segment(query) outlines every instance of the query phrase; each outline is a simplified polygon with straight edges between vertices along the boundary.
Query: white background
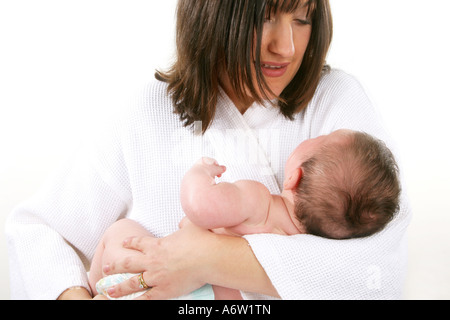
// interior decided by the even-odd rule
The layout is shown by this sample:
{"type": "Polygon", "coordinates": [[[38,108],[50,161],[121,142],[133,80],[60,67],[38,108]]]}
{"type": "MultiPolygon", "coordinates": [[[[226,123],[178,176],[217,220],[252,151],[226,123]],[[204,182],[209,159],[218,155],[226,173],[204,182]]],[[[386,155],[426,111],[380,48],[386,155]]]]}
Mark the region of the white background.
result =
{"type": "MultiPolygon", "coordinates": [[[[13,207],[31,195],[55,167],[62,162],[87,133],[95,129],[95,123],[125,102],[152,77],[155,68],[168,66],[173,54],[174,14],[176,0],[155,1],[144,0],[0,0],[0,283],[0,299],[9,299],[8,261],[4,233],[4,222],[13,207]]],[[[450,194],[450,171],[446,170],[450,160],[448,144],[450,73],[449,59],[450,4],[449,0],[389,0],[379,1],[357,0],[331,0],[335,24],[335,36],[328,60],[333,67],[342,69],[356,76],[364,86],[373,102],[380,110],[389,129],[400,147],[403,173],[414,210],[414,219],[409,231],[410,245],[409,271],[405,291],[405,299],[450,299],[450,238],[448,230],[450,219],[450,205],[447,198],[450,194]]]]}

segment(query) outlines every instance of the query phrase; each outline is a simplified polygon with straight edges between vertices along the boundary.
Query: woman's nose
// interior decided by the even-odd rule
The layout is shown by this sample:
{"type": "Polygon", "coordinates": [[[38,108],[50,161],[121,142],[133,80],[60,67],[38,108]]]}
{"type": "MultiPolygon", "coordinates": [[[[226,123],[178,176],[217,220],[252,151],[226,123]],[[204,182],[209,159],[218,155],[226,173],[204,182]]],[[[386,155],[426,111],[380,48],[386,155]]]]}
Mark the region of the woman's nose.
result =
{"type": "Polygon", "coordinates": [[[268,48],[271,52],[280,56],[284,58],[288,58],[292,57],[295,53],[295,49],[293,35],[292,26],[288,23],[278,22],[273,25],[271,29],[270,36],[270,40],[268,48]]]}

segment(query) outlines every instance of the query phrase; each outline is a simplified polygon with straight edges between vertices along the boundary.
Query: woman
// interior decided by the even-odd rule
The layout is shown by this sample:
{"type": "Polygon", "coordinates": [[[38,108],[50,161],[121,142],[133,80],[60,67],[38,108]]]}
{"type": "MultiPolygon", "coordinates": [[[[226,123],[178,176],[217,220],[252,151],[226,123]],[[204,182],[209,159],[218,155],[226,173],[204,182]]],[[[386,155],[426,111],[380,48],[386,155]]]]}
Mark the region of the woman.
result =
{"type": "Polygon", "coordinates": [[[184,173],[201,156],[211,156],[228,167],[226,180],[253,179],[264,183],[272,193],[279,193],[284,164],[294,147],[303,140],[344,128],[369,132],[392,145],[368,99],[357,82],[343,72],[326,70],[325,59],[331,41],[332,29],[330,8],[327,0],[294,1],[206,0],[180,0],[178,10],[177,43],[177,61],[169,72],[156,74],[159,81],[151,82],[135,105],[87,151],[82,153],[35,197],[15,210],[8,221],[7,232],[11,256],[12,298],[67,299],[91,299],[86,273],[102,233],[118,219],[125,217],[137,221],[156,237],[126,239],[123,246],[143,252],[140,259],[125,258],[103,266],[106,274],[129,272],[142,274],[112,288],[109,294],[115,297],[138,291],[147,286],[152,287],[142,298],[161,299],[176,297],[194,290],[207,283],[241,290],[246,298],[258,298],[260,294],[290,299],[400,298],[405,265],[405,232],[409,218],[408,207],[405,201],[395,220],[381,233],[366,239],[337,242],[304,235],[289,237],[270,235],[250,235],[243,238],[220,236],[198,228],[184,219],[178,231],[178,223],[183,217],[179,199],[179,187],[184,173]]]}

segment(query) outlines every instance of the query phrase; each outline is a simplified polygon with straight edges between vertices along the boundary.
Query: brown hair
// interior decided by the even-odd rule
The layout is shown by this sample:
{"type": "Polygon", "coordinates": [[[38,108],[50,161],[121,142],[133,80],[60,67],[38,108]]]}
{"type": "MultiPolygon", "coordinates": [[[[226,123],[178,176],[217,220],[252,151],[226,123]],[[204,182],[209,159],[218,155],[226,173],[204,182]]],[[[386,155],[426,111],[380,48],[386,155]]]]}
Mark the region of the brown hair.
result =
{"type": "Polygon", "coordinates": [[[282,114],[291,120],[294,114],[306,108],[313,96],[325,66],[325,59],[332,39],[332,19],[328,0],[179,0],[177,12],[176,44],[177,52],[176,61],[167,72],[156,71],[156,79],[168,82],[168,91],[174,102],[175,112],[186,127],[197,121],[202,121],[203,131],[208,128],[214,116],[219,90],[219,77],[221,73],[227,72],[234,91],[239,99],[247,101],[246,92],[251,93],[253,101],[260,102],[267,97],[267,88],[261,70],[260,58],[262,31],[267,12],[291,12],[301,5],[307,5],[312,27],[311,38],[300,69],[294,78],[281,94],[278,100],[278,105],[282,114]],[[264,96],[260,98],[252,80],[251,66],[256,59],[256,74],[258,81],[257,85],[264,96]]]}
{"type": "Polygon", "coordinates": [[[339,239],[357,238],[368,236],[380,231],[392,219],[399,208],[399,198],[401,190],[398,174],[398,168],[393,155],[383,142],[365,133],[356,132],[347,139],[345,144],[325,145],[320,152],[301,165],[304,175],[297,190],[296,201],[296,213],[299,220],[306,228],[307,233],[328,238],[339,239]]]}

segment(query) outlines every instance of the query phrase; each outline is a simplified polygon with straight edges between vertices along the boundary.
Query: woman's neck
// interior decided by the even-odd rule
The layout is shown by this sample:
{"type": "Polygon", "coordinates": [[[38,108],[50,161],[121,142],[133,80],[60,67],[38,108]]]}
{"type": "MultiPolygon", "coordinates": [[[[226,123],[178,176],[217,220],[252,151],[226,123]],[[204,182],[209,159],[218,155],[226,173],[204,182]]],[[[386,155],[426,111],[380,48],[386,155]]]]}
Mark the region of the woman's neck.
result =
{"type": "Polygon", "coordinates": [[[244,114],[250,107],[253,103],[253,101],[243,101],[239,99],[235,92],[227,75],[226,75],[222,77],[221,76],[220,84],[222,88],[229,98],[240,112],[242,114],[244,114]]]}

